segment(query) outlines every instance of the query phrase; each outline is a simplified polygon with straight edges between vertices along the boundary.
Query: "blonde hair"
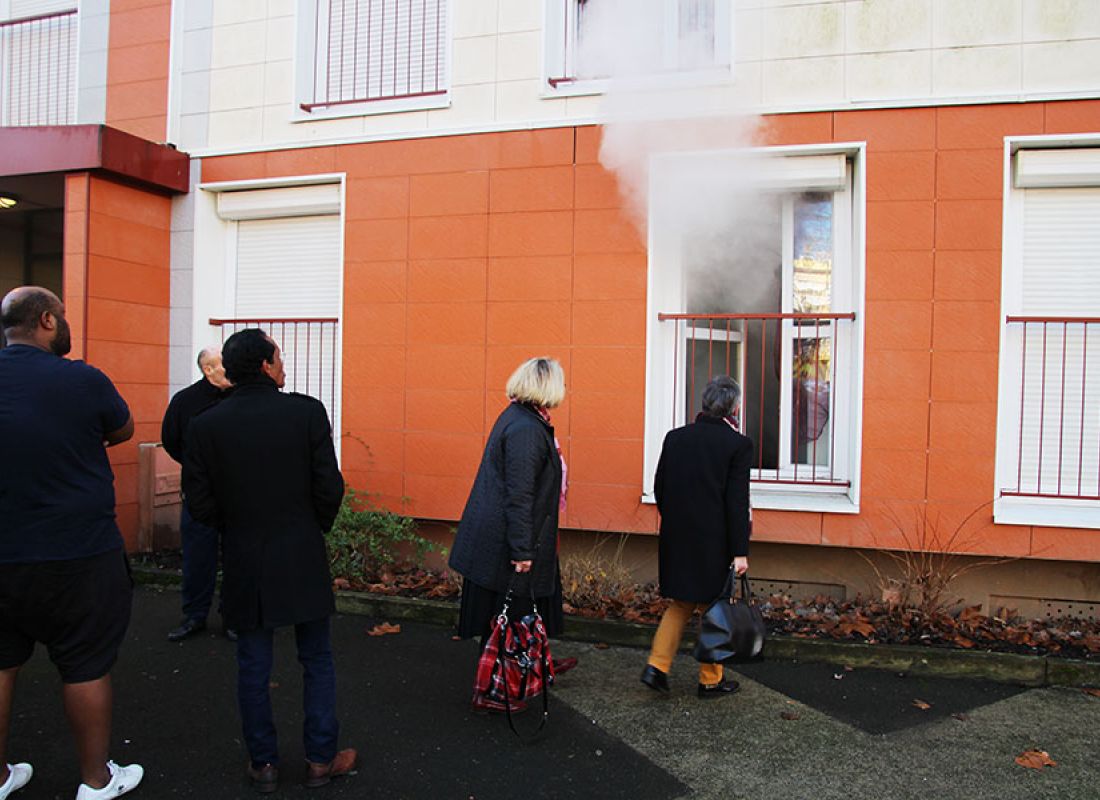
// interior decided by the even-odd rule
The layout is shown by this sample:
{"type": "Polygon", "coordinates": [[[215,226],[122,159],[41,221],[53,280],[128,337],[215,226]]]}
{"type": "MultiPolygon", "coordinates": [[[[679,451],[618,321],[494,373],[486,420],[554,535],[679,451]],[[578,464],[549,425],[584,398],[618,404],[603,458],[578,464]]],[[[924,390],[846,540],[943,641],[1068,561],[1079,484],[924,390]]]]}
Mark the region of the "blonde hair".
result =
{"type": "Polygon", "coordinates": [[[506,387],[506,392],[509,399],[548,408],[559,406],[565,398],[565,384],[564,373],[560,364],[556,359],[545,357],[538,357],[527,360],[518,367],[508,380],[506,387]]]}

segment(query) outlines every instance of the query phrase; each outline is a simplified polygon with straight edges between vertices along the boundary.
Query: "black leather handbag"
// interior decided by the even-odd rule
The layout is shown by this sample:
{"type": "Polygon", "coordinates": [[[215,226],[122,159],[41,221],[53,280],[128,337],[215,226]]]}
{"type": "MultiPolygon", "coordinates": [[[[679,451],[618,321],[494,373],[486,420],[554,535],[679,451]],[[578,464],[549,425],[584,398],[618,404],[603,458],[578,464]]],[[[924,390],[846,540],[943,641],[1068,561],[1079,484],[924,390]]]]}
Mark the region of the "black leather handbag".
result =
{"type": "Polygon", "coordinates": [[[762,660],[767,630],[761,611],[753,599],[747,575],[740,576],[741,597],[736,596],[736,572],[731,568],[721,595],[711,603],[702,616],[694,656],[699,661],[705,663],[734,663],[762,660]]]}

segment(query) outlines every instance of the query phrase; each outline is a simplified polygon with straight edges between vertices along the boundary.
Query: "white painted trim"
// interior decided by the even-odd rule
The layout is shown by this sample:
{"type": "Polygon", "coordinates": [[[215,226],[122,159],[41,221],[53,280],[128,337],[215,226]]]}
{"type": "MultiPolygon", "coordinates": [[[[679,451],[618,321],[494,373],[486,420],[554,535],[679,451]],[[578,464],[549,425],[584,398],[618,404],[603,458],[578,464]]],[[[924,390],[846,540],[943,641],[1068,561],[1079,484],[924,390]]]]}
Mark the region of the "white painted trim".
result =
{"type": "MultiPolygon", "coordinates": [[[[800,491],[780,490],[758,482],[752,482],[751,505],[753,510],[771,510],[847,514],[859,514],[860,506],[844,490],[827,487],[828,491],[800,491]]],[[[641,499],[642,504],[655,505],[657,499],[651,494],[642,494],[641,499]]]]}
{"type": "Polygon", "coordinates": [[[169,72],[168,77],[165,141],[170,144],[179,142],[180,116],[179,112],[181,103],[180,93],[182,65],[182,45],[184,40],[183,17],[180,0],[172,0],[170,6],[169,72]]]}
{"type": "Polygon", "coordinates": [[[197,188],[206,191],[215,193],[256,189],[262,189],[343,183],[346,173],[328,173],[323,174],[255,179],[200,183],[197,188]]]}
{"type": "MultiPolygon", "coordinates": [[[[993,503],[993,515],[995,524],[1026,525],[1045,527],[1100,529],[1100,503],[1093,501],[1076,501],[1045,498],[1000,497],[993,503]]],[[[1037,557],[1042,553],[1035,553],[1037,557]]]]}
{"type": "Polygon", "coordinates": [[[1005,137],[1005,144],[1011,154],[1026,149],[1038,149],[1062,147],[1087,147],[1100,146],[1100,133],[1080,133],[1078,134],[1043,134],[1005,137]]]}
{"type": "Polygon", "coordinates": [[[220,218],[237,221],[340,214],[341,193],[340,184],[325,183],[290,187],[269,187],[244,191],[221,192],[217,194],[217,211],[220,218]]]}
{"type": "MultiPolygon", "coordinates": [[[[230,147],[206,147],[190,151],[190,156],[198,158],[353,144],[502,132],[588,126],[605,124],[608,120],[600,116],[579,116],[517,122],[500,122],[445,128],[412,130],[318,138],[306,141],[260,143],[230,147]]],[[[968,97],[956,98],[935,98],[844,104],[811,105],[799,107],[763,106],[746,110],[757,116],[786,114],[891,109],[924,108],[1089,99],[1100,99],[1100,91],[1074,93],[968,97]]],[[[1086,135],[1062,137],[1066,141],[1090,141],[1086,135]]],[[[1018,141],[1022,142],[1028,137],[1018,137],[1018,141]]]]}
{"type": "Polygon", "coordinates": [[[380,142],[410,140],[475,134],[548,129],[598,125],[602,122],[593,116],[574,120],[545,120],[522,123],[511,122],[438,129],[422,129],[315,139],[317,140],[246,145],[238,147],[216,148],[203,148],[189,152],[192,157],[201,158],[300,149],[380,142]]]}

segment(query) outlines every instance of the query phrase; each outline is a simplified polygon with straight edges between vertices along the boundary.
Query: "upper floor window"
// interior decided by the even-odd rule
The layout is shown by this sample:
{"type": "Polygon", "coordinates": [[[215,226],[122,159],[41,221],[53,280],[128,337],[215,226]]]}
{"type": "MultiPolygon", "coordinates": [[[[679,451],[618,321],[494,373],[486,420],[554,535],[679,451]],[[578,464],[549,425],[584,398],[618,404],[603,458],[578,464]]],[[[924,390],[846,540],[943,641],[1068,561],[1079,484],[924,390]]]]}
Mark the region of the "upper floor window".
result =
{"type": "Polygon", "coordinates": [[[622,0],[547,0],[547,81],[554,88],[604,79],[613,76],[656,76],[719,70],[727,72],[731,65],[731,0],[637,0],[627,3],[622,0]]]}
{"type": "Polygon", "coordinates": [[[445,105],[448,85],[449,0],[303,0],[299,36],[299,105],[305,113],[395,111],[445,105]]]}
{"type": "Polygon", "coordinates": [[[0,126],[53,125],[71,123],[75,116],[77,49],[77,4],[71,0],[0,0],[0,122],[0,126]]]}

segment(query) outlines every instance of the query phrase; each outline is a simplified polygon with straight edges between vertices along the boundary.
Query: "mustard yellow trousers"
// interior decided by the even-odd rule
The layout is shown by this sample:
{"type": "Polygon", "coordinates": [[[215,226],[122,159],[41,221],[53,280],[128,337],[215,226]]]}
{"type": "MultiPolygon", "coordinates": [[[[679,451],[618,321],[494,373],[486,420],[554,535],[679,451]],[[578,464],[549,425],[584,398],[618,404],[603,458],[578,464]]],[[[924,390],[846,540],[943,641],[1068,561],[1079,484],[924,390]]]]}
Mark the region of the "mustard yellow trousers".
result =
{"type": "MultiPolygon", "coordinates": [[[[684,630],[696,609],[705,609],[706,605],[677,600],[673,600],[663,615],[653,640],[648,664],[665,673],[669,673],[674,658],[679,648],[684,630]]],[[[721,664],[699,663],[699,683],[706,685],[715,685],[723,680],[723,668],[721,664]]]]}

